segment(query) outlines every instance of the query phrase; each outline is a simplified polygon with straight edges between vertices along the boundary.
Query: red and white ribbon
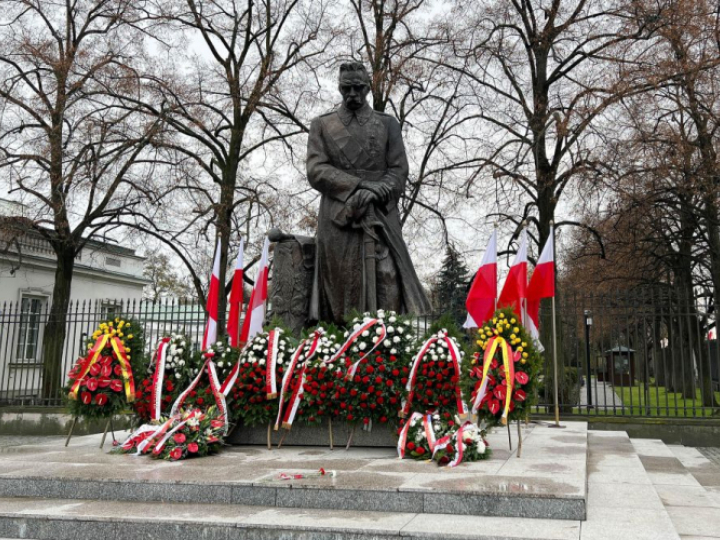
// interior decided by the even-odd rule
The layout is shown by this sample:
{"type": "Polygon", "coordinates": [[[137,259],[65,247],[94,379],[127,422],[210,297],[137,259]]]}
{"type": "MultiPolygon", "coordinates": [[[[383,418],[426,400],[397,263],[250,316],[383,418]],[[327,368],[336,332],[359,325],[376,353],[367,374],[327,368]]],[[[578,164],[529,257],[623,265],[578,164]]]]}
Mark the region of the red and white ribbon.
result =
{"type": "MultiPolygon", "coordinates": [[[[137,446],[137,452],[133,455],[139,455],[143,453],[148,446],[150,446],[153,441],[158,439],[166,433],[171,427],[173,422],[178,419],[171,417],[159,426],[153,426],[155,431],[141,442],[137,446]]],[[[135,434],[131,435],[131,439],[138,433],[137,431],[135,434]]]]}
{"type": "Polygon", "coordinates": [[[422,417],[421,413],[413,413],[411,417],[407,421],[405,425],[401,430],[397,446],[398,454],[400,459],[404,458],[405,454],[408,433],[411,426],[414,420],[422,417]]]}
{"type": "Polygon", "coordinates": [[[305,375],[306,365],[303,365],[300,370],[299,374],[297,378],[297,383],[292,395],[290,402],[283,419],[282,426],[285,429],[290,429],[297,413],[298,408],[304,393],[304,385],[306,380],[305,375]]]}
{"type": "Polygon", "coordinates": [[[437,452],[445,449],[451,442],[455,441],[455,457],[448,464],[449,467],[454,467],[460,464],[463,458],[463,431],[466,426],[472,425],[469,421],[457,427],[459,428],[452,434],[447,435],[438,440],[432,455],[435,456],[437,452]]]}
{"type": "Polygon", "coordinates": [[[350,367],[347,374],[347,378],[350,379],[354,376],[361,361],[379,346],[384,340],[387,335],[386,327],[381,319],[367,319],[355,330],[349,336],[346,341],[336,353],[331,358],[328,363],[334,362],[347,352],[347,351],[357,340],[361,336],[363,332],[368,331],[376,325],[380,325],[381,331],[374,345],[367,352],[363,352],[363,356],[350,367]]]}
{"type": "Polygon", "coordinates": [[[277,328],[272,330],[268,334],[267,343],[266,369],[265,380],[266,399],[273,399],[277,397],[277,390],[276,371],[278,348],[280,339],[281,329],[277,328]]]}
{"type": "Polygon", "coordinates": [[[146,439],[149,435],[143,437],[145,434],[156,431],[158,426],[149,424],[143,424],[127,438],[125,442],[121,446],[122,450],[129,451],[137,442],[138,447],[140,443],[146,439]]]}
{"type": "Polygon", "coordinates": [[[158,420],[161,416],[162,396],[165,376],[166,358],[170,343],[170,337],[165,337],[160,342],[157,349],[155,357],[155,370],[153,377],[151,396],[152,409],[151,410],[151,420],[158,420]]]}
{"type": "Polygon", "coordinates": [[[186,425],[189,420],[202,416],[203,412],[196,410],[190,413],[185,419],[181,421],[176,425],[168,432],[166,434],[155,447],[152,452],[155,455],[159,455],[162,451],[169,438],[186,425]]]}
{"type": "MultiPolygon", "coordinates": [[[[287,393],[294,375],[297,366],[308,342],[310,338],[302,341],[293,355],[289,365],[284,373],[279,394],[279,402],[278,413],[274,427],[274,430],[278,430],[283,419],[283,407],[286,393],[287,393]]],[[[317,329],[314,334],[306,356],[302,361],[306,364],[314,357],[319,347],[320,340],[325,331],[321,329],[317,329]]],[[[298,397],[297,387],[291,398],[290,409],[294,407],[297,412],[297,404],[302,396],[302,389],[298,397]]],[[[304,367],[301,374],[304,379],[304,367]]],[[[290,425],[293,423],[291,419],[290,425]]]]}
{"type": "Polygon", "coordinates": [[[181,407],[189,395],[197,386],[204,372],[207,371],[211,389],[217,406],[224,423],[224,432],[227,433],[228,427],[228,415],[225,397],[221,391],[221,386],[218,379],[216,368],[211,355],[206,355],[206,360],[202,367],[195,378],[190,384],[178,397],[172,407],[170,415],[173,417],[177,416],[181,407]]]}
{"type": "Polygon", "coordinates": [[[456,379],[454,387],[454,391],[458,413],[462,415],[467,414],[467,407],[463,399],[462,392],[459,384],[460,374],[460,363],[461,359],[459,350],[456,342],[444,332],[441,332],[436,335],[429,338],[422,346],[419,352],[413,360],[406,388],[408,392],[407,398],[403,401],[399,416],[404,418],[410,414],[411,407],[415,396],[414,390],[416,382],[418,370],[427,353],[432,345],[441,339],[445,341],[452,361],[456,379]]]}
{"type": "Polygon", "coordinates": [[[432,421],[432,414],[425,414],[423,417],[423,425],[425,433],[426,438],[431,452],[433,452],[436,444],[437,443],[432,421]]]}

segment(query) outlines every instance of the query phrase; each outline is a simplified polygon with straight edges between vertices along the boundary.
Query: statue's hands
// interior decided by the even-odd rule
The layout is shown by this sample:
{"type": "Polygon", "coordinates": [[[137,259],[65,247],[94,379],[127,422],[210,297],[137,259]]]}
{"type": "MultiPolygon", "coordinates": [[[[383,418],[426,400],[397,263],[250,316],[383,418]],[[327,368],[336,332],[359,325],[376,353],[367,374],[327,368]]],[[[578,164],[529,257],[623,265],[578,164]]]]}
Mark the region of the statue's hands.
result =
{"type": "Polygon", "coordinates": [[[351,207],[356,209],[365,207],[369,204],[378,199],[375,193],[369,190],[363,188],[358,190],[348,199],[346,204],[351,207]]]}
{"type": "Polygon", "coordinates": [[[370,191],[375,194],[378,200],[385,202],[388,200],[392,192],[391,186],[384,182],[372,182],[364,180],[359,183],[360,190],[366,190],[370,191]]]}

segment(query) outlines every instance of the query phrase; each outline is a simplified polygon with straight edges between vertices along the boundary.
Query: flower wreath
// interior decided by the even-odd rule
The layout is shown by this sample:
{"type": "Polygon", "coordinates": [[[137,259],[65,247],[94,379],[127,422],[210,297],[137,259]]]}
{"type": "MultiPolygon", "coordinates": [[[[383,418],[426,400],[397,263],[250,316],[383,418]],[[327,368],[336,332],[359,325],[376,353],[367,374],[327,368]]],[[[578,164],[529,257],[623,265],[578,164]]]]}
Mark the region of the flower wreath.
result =
{"type": "Polygon", "coordinates": [[[517,419],[524,419],[529,411],[528,397],[532,396],[541,364],[542,358],[533,344],[533,340],[525,328],[518,322],[518,318],[510,308],[504,308],[496,312],[491,321],[487,321],[478,331],[479,338],[476,342],[479,348],[470,361],[469,371],[472,411],[491,426],[517,419]]]}
{"type": "Polygon", "coordinates": [[[305,339],[298,346],[292,355],[283,376],[279,391],[278,411],[274,427],[277,431],[281,426],[286,429],[291,429],[296,416],[311,417],[313,409],[319,415],[321,408],[325,414],[325,401],[320,397],[319,384],[317,378],[317,370],[313,369],[318,365],[312,361],[329,362],[331,358],[331,351],[335,350],[336,341],[334,334],[328,333],[323,327],[319,326],[305,339]],[[308,370],[312,370],[311,381],[307,381],[308,370]],[[309,396],[305,395],[307,389],[309,396]],[[305,406],[309,407],[306,412],[305,406]]]}
{"type": "Polygon", "coordinates": [[[429,411],[437,411],[447,419],[456,414],[465,415],[467,411],[460,385],[461,368],[464,354],[456,339],[448,334],[447,330],[442,330],[433,335],[417,348],[410,371],[410,379],[406,386],[407,394],[403,402],[403,406],[400,412],[400,417],[407,417],[414,411],[423,413],[429,411]]]}
{"type": "Polygon", "coordinates": [[[217,407],[212,405],[205,411],[198,409],[186,409],[180,412],[176,418],[162,418],[145,426],[130,437],[120,448],[121,453],[133,452],[147,454],[156,459],[163,459],[175,461],[192,457],[199,457],[219,452],[222,445],[225,424],[217,407]],[[160,429],[166,425],[165,431],[160,429]]]}
{"type": "Polygon", "coordinates": [[[438,412],[422,414],[415,412],[407,419],[402,419],[403,426],[399,429],[398,454],[400,458],[410,458],[418,460],[425,460],[434,459],[439,465],[449,464],[452,468],[464,461],[474,461],[487,459],[492,455],[484,438],[484,432],[476,425],[470,422],[460,423],[459,417],[452,421],[446,421],[438,412]]]}
{"type": "Polygon", "coordinates": [[[133,408],[137,416],[143,423],[151,419],[156,420],[161,417],[162,411],[167,411],[182,391],[192,379],[194,375],[194,364],[190,338],[182,334],[173,333],[160,339],[155,352],[146,372],[146,376],[138,386],[136,400],[133,404],[133,408]]]}
{"type": "Polygon", "coordinates": [[[415,341],[415,335],[408,318],[391,311],[387,312],[379,310],[375,316],[365,313],[362,318],[357,317],[351,321],[352,330],[346,333],[346,342],[341,348],[338,356],[342,359],[347,372],[345,377],[340,379],[333,397],[338,404],[339,416],[350,423],[358,422],[370,429],[373,423],[386,424],[396,419],[404,388],[408,380],[410,359],[415,341]]]}
{"type": "Polygon", "coordinates": [[[236,377],[229,392],[229,407],[233,418],[242,419],[244,425],[253,426],[271,423],[276,418],[278,409],[278,387],[293,351],[290,343],[282,334],[278,328],[256,335],[244,348],[238,359],[236,377]]]}
{"type": "Polygon", "coordinates": [[[336,335],[337,331],[330,325],[329,330],[321,336],[318,346],[318,351],[306,364],[303,398],[298,411],[298,418],[308,425],[320,425],[326,418],[331,419],[338,416],[339,410],[333,396],[339,380],[341,381],[344,375],[344,371],[339,360],[335,355],[340,348],[336,335]]]}
{"type": "Polygon", "coordinates": [[[88,341],[88,354],[78,359],[68,374],[68,380],[64,388],[70,414],[77,417],[96,418],[108,418],[120,412],[136,399],[136,394],[134,373],[143,373],[143,337],[142,327],[134,320],[117,317],[101,323],[88,341]]]}

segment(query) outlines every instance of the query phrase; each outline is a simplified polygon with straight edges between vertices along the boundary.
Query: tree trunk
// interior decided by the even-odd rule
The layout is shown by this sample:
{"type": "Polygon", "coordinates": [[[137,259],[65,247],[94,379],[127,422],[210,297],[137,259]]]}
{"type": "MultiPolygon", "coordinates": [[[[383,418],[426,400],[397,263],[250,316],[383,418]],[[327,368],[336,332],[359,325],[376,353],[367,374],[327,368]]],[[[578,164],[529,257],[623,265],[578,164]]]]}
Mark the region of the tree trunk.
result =
{"type": "Polygon", "coordinates": [[[65,246],[60,250],[56,249],[57,261],[51,306],[43,338],[43,381],[42,398],[48,402],[53,402],[60,397],[60,389],[64,381],[63,365],[63,352],[66,334],[66,323],[69,304],[75,257],[74,249],[65,246]]]}

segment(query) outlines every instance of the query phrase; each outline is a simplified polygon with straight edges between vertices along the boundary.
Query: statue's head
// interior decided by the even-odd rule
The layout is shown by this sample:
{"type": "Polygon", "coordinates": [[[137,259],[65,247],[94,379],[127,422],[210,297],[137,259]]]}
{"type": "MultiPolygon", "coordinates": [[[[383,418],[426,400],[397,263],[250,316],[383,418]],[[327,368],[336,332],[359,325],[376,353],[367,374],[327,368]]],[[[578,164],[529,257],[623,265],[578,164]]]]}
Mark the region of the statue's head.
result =
{"type": "Polygon", "coordinates": [[[370,78],[363,64],[359,62],[348,62],[340,65],[339,82],[339,90],[343,97],[343,101],[346,107],[351,110],[358,110],[365,104],[367,95],[370,90],[370,78]]]}

